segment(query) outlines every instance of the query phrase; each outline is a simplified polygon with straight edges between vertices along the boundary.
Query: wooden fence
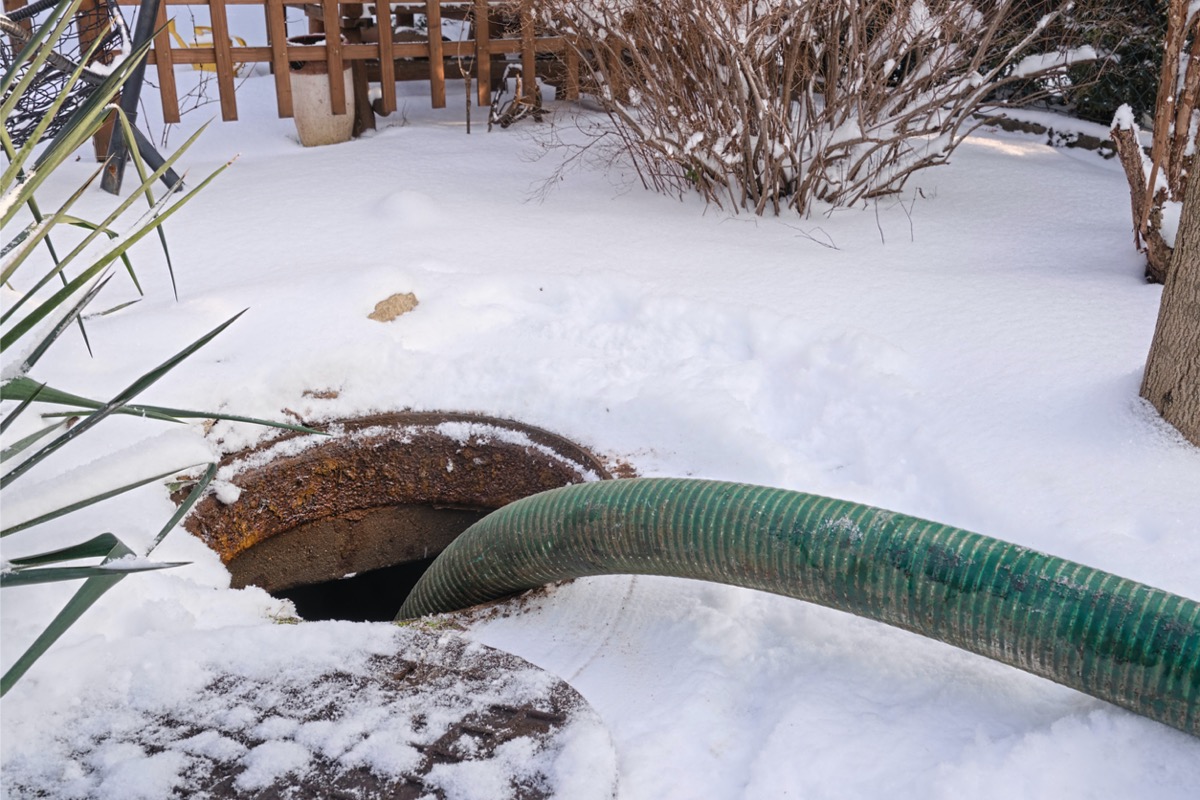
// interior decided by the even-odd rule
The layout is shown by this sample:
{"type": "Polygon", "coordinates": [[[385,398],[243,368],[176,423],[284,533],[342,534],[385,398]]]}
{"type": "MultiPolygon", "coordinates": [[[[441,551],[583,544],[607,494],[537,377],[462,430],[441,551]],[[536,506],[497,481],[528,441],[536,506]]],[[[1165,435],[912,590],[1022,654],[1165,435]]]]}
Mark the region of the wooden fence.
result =
{"type": "MultiPolygon", "coordinates": [[[[368,99],[368,83],[380,83],[379,112],[385,115],[396,111],[396,82],[407,80],[430,80],[432,107],[445,107],[447,77],[475,79],[478,105],[490,105],[492,87],[510,54],[519,54],[523,75],[532,76],[539,70],[539,55],[561,54],[567,69],[559,70],[567,97],[574,98],[579,93],[577,60],[561,39],[538,31],[529,0],[423,0],[379,5],[328,0],[304,3],[287,0],[161,0],[156,38],[148,59],[149,74],[156,74],[165,123],[180,122],[180,113],[175,68],[201,64],[214,65],[222,119],[230,121],[239,117],[235,83],[239,64],[270,63],[279,117],[292,117],[290,62],[325,62],[328,73],[333,113],[355,112],[358,130],[374,126],[374,113],[368,99]],[[165,25],[182,6],[208,9],[213,44],[175,46],[165,25]],[[228,6],[260,6],[264,12],[268,44],[264,46],[241,46],[232,39],[227,16],[228,6]],[[471,39],[445,42],[441,36],[394,35],[395,20],[411,21],[413,13],[426,15],[427,31],[440,33],[442,18],[461,20],[470,25],[471,39]],[[304,10],[312,33],[340,30],[343,36],[327,36],[323,46],[289,44],[284,14],[288,7],[304,10]],[[356,107],[349,110],[342,73],[348,64],[352,71],[356,107]],[[376,9],[390,9],[382,24],[376,9]]],[[[27,0],[5,0],[5,8],[23,7],[27,0]]],[[[140,0],[117,0],[123,6],[137,7],[140,0]]],[[[527,92],[536,91],[536,81],[526,80],[527,92]]]]}

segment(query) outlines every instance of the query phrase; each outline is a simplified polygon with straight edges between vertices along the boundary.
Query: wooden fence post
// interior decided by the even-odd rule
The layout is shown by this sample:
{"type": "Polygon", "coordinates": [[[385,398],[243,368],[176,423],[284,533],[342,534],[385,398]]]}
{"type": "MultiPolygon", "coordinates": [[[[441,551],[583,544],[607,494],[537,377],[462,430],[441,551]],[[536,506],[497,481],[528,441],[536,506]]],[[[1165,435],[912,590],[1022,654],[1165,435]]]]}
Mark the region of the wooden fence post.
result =
{"type": "Polygon", "coordinates": [[[476,48],[475,52],[477,83],[477,104],[481,107],[488,107],[491,103],[491,81],[490,12],[488,0],[476,0],[474,18],[474,36],[476,48]]]}
{"type": "Polygon", "coordinates": [[[331,111],[335,115],[348,113],[344,77],[344,65],[341,40],[340,7],[338,0],[321,0],[323,26],[325,30],[326,60],[330,90],[331,111]]]}
{"type": "Polygon", "coordinates": [[[441,7],[440,0],[426,0],[427,31],[432,107],[437,108],[444,108],[446,104],[445,89],[444,62],[441,27],[441,7]]]}
{"type": "Polygon", "coordinates": [[[180,112],[170,36],[166,28],[168,23],[166,3],[160,3],[156,21],[157,33],[154,38],[153,50],[162,104],[163,122],[168,123],[180,123],[180,112]]]}
{"type": "Polygon", "coordinates": [[[396,111],[395,59],[393,45],[393,19],[391,14],[390,5],[386,2],[378,2],[376,6],[376,16],[379,33],[380,64],[381,104],[382,115],[386,116],[396,111]]]}
{"type": "MultiPolygon", "coordinates": [[[[354,121],[352,135],[357,138],[366,130],[376,130],[374,114],[369,98],[369,88],[365,59],[349,59],[352,76],[354,121]]],[[[349,44],[363,44],[363,8],[362,3],[346,3],[341,18],[345,37],[349,44]]]]}
{"type": "Polygon", "coordinates": [[[293,108],[290,78],[290,67],[287,55],[288,39],[286,25],[284,0],[266,0],[266,10],[268,37],[271,54],[270,58],[274,75],[275,90],[277,102],[277,113],[280,118],[289,118],[293,116],[293,108]]]}
{"type": "Polygon", "coordinates": [[[536,104],[538,89],[536,73],[536,38],[533,12],[531,0],[522,0],[519,12],[519,20],[521,40],[522,83],[524,90],[524,96],[520,100],[532,107],[536,104]]]}
{"type": "Polygon", "coordinates": [[[217,75],[218,92],[223,121],[235,121],[237,117],[234,76],[235,66],[231,51],[231,43],[225,7],[225,0],[208,0],[217,75]]]}

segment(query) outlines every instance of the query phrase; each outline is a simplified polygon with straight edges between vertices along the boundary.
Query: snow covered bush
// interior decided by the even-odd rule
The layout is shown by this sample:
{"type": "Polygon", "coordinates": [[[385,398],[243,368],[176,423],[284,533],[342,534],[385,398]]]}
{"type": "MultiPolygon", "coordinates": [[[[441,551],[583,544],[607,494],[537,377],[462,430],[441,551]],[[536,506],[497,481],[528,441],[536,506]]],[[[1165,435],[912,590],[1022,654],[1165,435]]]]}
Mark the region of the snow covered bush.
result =
{"type": "Polygon", "coordinates": [[[762,213],[790,208],[804,214],[815,200],[842,206],[899,190],[913,171],[943,163],[977,122],[976,112],[1006,84],[1063,70],[1066,65],[1094,57],[1092,49],[1038,51],[1035,46],[1062,9],[1057,8],[1021,27],[1011,23],[1033,0],[607,0],[532,0],[545,23],[562,35],[588,66],[583,85],[599,99],[647,185],[663,190],[696,189],[709,201],[762,213]]]}

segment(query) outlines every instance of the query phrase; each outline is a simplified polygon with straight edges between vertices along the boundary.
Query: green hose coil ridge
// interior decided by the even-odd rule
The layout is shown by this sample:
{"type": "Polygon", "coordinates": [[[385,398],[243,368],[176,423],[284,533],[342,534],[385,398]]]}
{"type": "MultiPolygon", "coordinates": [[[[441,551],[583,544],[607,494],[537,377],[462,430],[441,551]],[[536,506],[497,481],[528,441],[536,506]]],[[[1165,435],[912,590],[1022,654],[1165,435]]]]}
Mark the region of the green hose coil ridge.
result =
{"type": "Polygon", "coordinates": [[[817,603],[912,631],[1044,677],[1200,737],[1200,603],[1082,565],[968,531],[864,505],[780,489],[693,479],[630,479],[569,486],[525,498],[488,515],[457,538],[423,576],[397,614],[398,620],[465,608],[559,580],[605,574],[643,574],[691,578],[756,589],[817,603]]]}

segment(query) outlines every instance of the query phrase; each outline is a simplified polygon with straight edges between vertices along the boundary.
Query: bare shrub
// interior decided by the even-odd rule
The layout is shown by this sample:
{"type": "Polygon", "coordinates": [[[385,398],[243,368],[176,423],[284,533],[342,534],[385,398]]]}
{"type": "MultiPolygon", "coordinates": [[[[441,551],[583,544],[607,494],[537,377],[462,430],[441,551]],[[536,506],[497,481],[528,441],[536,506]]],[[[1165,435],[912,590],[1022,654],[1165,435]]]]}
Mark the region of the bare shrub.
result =
{"type": "Polygon", "coordinates": [[[590,71],[582,86],[597,97],[648,186],[661,190],[697,190],[709,201],[759,213],[790,208],[804,214],[814,200],[842,206],[899,190],[913,171],[943,163],[977,122],[974,114],[1007,83],[1042,76],[1096,55],[1090,48],[1030,53],[1060,13],[1057,8],[1020,27],[1012,22],[1046,0],[657,0],[524,0],[533,3],[543,22],[564,37],[590,71]]]}

